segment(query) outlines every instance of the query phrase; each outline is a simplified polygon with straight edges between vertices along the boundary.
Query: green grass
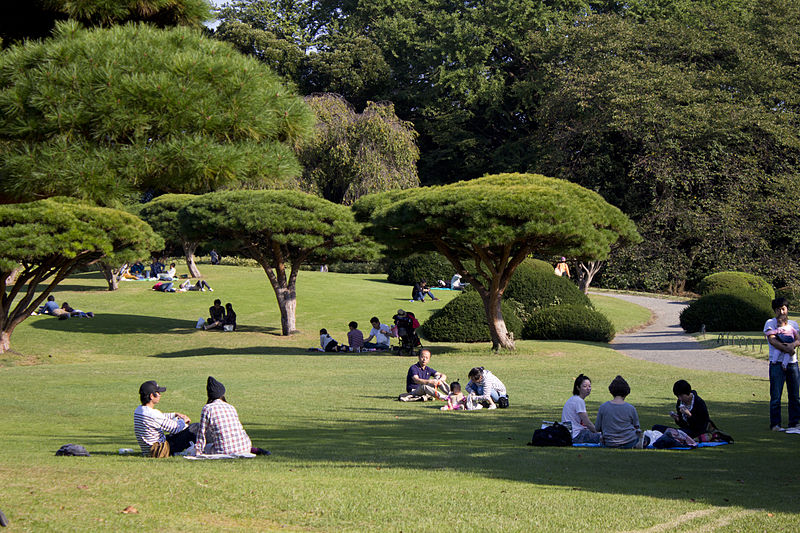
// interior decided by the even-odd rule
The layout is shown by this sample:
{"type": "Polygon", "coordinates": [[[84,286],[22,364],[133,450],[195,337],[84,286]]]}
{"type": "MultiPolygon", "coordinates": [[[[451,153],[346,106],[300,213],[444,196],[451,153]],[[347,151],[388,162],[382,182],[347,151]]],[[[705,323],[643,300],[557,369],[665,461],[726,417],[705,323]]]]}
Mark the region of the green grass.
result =
{"type": "Polygon", "coordinates": [[[300,273],[298,324],[303,333],[288,339],[276,335],[278,313],[271,290],[259,270],[205,265],[201,267],[216,290],[212,293],[161,294],[149,291],[147,283],[125,283],[118,293],[101,292],[103,282],[91,273],[71,278],[56,298],[99,314],[95,320],[31,317],[14,332],[11,345],[21,355],[7,355],[1,371],[5,404],[0,454],[1,507],[12,523],[8,531],[271,530],[368,531],[624,531],[645,530],[796,531],[800,502],[791,495],[800,480],[796,436],[767,432],[767,379],[679,369],[627,358],[600,344],[520,341],[515,354],[490,355],[487,345],[434,345],[432,367],[463,380],[470,367],[480,364],[492,369],[509,387],[512,408],[490,412],[442,413],[438,403],[398,403],[411,357],[309,353],[322,326],[341,339],[350,319],[366,325],[373,313],[387,322],[398,307],[414,310],[421,319],[446,302],[408,303],[409,288],[385,284],[381,276],[300,273]],[[607,397],[606,385],[619,372],[629,380],[643,426],[666,422],[674,403],[670,388],[675,379],[687,378],[706,400],[716,422],[738,440],[734,446],[688,452],[532,448],[525,445],[540,420],[557,418],[579,371],[594,378],[595,391],[586,401],[592,415],[607,397]],[[205,397],[205,378],[210,374],[222,381],[255,445],[274,451],[271,457],[240,461],[194,462],[180,458],[156,460],[116,455],[117,448],[134,447],[132,415],[140,382],[152,378],[167,386],[160,408],[197,417],[205,397]],[[233,302],[244,330],[234,333],[196,331],[192,326],[215,298],[233,302]],[[56,448],[68,442],[83,444],[94,454],[90,459],[53,457],[56,448]],[[121,514],[130,505],[140,512],[121,514]]]}
{"type": "Polygon", "coordinates": [[[614,326],[617,333],[622,333],[634,330],[651,320],[651,314],[649,310],[641,306],[629,303],[619,299],[607,296],[593,294],[589,296],[596,309],[607,316],[614,326]]]}

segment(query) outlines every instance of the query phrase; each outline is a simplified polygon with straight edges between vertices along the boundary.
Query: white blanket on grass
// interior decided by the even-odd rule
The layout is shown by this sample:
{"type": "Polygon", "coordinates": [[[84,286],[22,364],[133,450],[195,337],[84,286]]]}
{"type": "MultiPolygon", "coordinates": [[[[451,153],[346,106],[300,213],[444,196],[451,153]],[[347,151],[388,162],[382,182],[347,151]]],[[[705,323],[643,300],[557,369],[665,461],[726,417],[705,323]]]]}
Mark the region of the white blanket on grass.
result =
{"type": "Polygon", "coordinates": [[[251,453],[247,453],[243,454],[206,454],[197,456],[193,455],[189,455],[183,456],[187,459],[194,460],[204,460],[227,459],[247,459],[256,457],[256,455],[251,453]]]}

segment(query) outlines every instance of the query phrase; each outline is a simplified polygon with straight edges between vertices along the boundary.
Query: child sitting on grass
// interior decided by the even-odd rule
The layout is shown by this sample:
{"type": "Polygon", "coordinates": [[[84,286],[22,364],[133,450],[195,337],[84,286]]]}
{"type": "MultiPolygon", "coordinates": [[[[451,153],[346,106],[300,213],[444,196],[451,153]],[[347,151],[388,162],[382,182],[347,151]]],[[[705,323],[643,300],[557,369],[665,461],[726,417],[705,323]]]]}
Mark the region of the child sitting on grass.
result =
{"type": "Polygon", "coordinates": [[[441,407],[441,410],[445,411],[452,410],[466,410],[466,399],[461,390],[460,382],[456,381],[450,384],[450,393],[447,398],[447,405],[441,407]]]}

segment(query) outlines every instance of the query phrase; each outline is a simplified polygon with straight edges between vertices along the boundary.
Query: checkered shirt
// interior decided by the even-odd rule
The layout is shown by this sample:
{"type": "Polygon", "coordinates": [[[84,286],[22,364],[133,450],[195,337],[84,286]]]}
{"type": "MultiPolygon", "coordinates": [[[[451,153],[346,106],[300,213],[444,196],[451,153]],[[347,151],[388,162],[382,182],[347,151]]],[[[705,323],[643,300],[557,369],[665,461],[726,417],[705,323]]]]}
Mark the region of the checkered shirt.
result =
{"type": "Polygon", "coordinates": [[[212,444],[212,450],[208,453],[219,454],[237,454],[250,453],[252,445],[250,440],[239,420],[237,411],[233,406],[219,399],[203,406],[200,421],[200,425],[195,446],[196,454],[201,455],[207,441],[212,444]]]}

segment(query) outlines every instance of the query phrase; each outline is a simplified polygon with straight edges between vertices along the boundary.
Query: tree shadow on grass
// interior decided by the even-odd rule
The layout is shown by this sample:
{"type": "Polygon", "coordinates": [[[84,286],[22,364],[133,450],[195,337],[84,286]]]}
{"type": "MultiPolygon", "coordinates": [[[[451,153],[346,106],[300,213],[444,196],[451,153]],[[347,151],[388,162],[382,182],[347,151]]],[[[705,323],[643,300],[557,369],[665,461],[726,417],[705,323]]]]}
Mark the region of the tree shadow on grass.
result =
{"type": "MultiPolygon", "coordinates": [[[[255,445],[269,449],[278,457],[310,465],[373,468],[401,468],[421,472],[445,469],[509,481],[556,487],[569,490],[691,501],[722,507],[738,507],[790,513],[800,513],[800,500],[793,498],[774,498],[775,490],[795,486],[800,460],[796,453],[797,439],[792,435],[775,434],[764,429],[764,405],[715,402],[712,416],[738,440],[732,445],[688,451],[650,450],[617,450],[597,448],[545,448],[525,446],[542,419],[553,419],[553,412],[523,404],[507,410],[464,412],[440,412],[442,402],[406,403],[365,396],[365,407],[349,407],[347,418],[331,422],[329,411],[342,411],[334,405],[317,416],[296,417],[291,427],[273,429],[243,421],[255,445]],[[774,468],[776,460],[780,461],[780,468],[774,468]]],[[[639,412],[648,423],[666,422],[654,409],[639,412]]]]}
{"type": "MultiPolygon", "coordinates": [[[[38,329],[69,332],[112,334],[131,334],[152,333],[191,334],[203,331],[196,328],[196,320],[189,320],[151,316],[107,313],[97,314],[94,318],[82,318],[74,317],[64,320],[60,320],[55,317],[45,316],[40,316],[38,320],[32,321],[31,327],[38,329]]],[[[234,335],[241,332],[259,333],[276,335],[281,332],[279,328],[264,326],[243,325],[238,327],[237,332],[225,332],[221,329],[207,330],[207,334],[217,334],[234,335]]]]}

